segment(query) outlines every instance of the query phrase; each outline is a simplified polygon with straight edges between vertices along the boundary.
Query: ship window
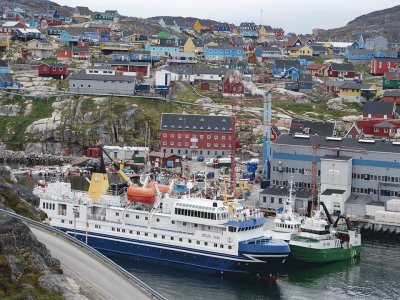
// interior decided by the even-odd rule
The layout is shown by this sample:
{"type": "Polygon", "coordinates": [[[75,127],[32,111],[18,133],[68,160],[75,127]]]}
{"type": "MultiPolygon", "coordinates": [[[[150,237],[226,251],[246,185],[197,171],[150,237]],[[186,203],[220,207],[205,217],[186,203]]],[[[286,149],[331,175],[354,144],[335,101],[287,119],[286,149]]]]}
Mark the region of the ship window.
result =
{"type": "Polygon", "coordinates": [[[172,224],[175,224],[175,221],[171,221],[172,224]]]}
{"type": "Polygon", "coordinates": [[[200,245],[200,241],[196,241],[197,244],[200,245]]]}
{"type": "Polygon", "coordinates": [[[64,219],[61,219],[61,223],[64,223],[64,219]]]}
{"type": "Polygon", "coordinates": [[[154,238],[157,238],[157,234],[154,234],[154,238]]]}
{"type": "Polygon", "coordinates": [[[45,203],[43,201],[43,208],[45,208],[45,203]]]}
{"type": "Polygon", "coordinates": [[[186,222],[183,222],[183,226],[186,226],[186,222]]]}
{"type": "Polygon", "coordinates": [[[133,231],[131,230],[128,231],[130,232],[128,233],[133,234],[133,231]]]}
{"type": "Polygon", "coordinates": [[[232,248],[232,246],[228,246],[228,249],[231,250],[232,248]]]}
{"type": "Polygon", "coordinates": [[[160,219],[159,218],[155,219],[158,221],[156,222],[160,222],[160,219]]]}
{"type": "Polygon", "coordinates": [[[148,217],[145,217],[145,220],[148,220],[148,217]]]}
{"type": "Polygon", "coordinates": [[[52,209],[55,210],[55,204],[53,202],[52,206],[52,209]]]}
{"type": "Polygon", "coordinates": [[[119,214],[120,213],[116,212],[116,216],[119,216],[119,214]]]}
{"type": "Polygon", "coordinates": [[[170,239],[173,240],[174,240],[174,237],[171,236],[170,239]]]}
{"type": "Polygon", "coordinates": [[[224,248],[224,245],[222,244],[220,244],[220,248],[224,248]]]}
{"type": "Polygon", "coordinates": [[[188,239],[188,243],[192,243],[192,240],[190,239],[188,239]]]}
{"type": "Polygon", "coordinates": [[[148,236],[148,233],[146,231],[145,236],[148,236]]]}
{"type": "Polygon", "coordinates": [[[215,243],[214,246],[215,247],[217,247],[219,245],[215,243]]]}
{"type": "Polygon", "coordinates": [[[69,224],[73,224],[73,221],[69,221],[69,224]]]}
{"type": "Polygon", "coordinates": [[[129,218],[129,214],[126,214],[126,218],[129,218]]]}
{"type": "Polygon", "coordinates": [[[162,235],[162,239],[165,239],[165,237],[166,236],[162,235]]]}
{"type": "Polygon", "coordinates": [[[138,231],[135,233],[138,235],[140,235],[140,232],[138,231]]]}
{"type": "Polygon", "coordinates": [[[125,233],[125,229],[122,229],[122,232],[125,233]]]}
{"type": "Polygon", "coordinates": [[[203,218],[204,218],[204,212],[202,210],[200,213],[200,217],[203,218]]]}
{"type": "Polygon", "coordinates": [[[139,219],[139,215],[136,215],[136,219],[139,219]]]}
{"type": "Polygon", "coordinates": [[[194,227],[197,228],[198,226],[198,224],[194,224],[194,227]]]}
{"type": "Polygon", "coordinates": [[[182,238],[179,238],[179,241],[182,242],[182,238]]]}
{"type": "Polygon", "coordinates": [[[112,231],[115,231],[115,229],[116,228],[112,227],[112,231]]]}
{"type": "Polygon", "coordinates": [[[204,245],[207,246],[208,246],[208,242],[204,242],[204,245]]]}
{"type": "Polygon", "coordinates": [[[117,228],[117,232],[120,232],[120,228],[117,228]]]}

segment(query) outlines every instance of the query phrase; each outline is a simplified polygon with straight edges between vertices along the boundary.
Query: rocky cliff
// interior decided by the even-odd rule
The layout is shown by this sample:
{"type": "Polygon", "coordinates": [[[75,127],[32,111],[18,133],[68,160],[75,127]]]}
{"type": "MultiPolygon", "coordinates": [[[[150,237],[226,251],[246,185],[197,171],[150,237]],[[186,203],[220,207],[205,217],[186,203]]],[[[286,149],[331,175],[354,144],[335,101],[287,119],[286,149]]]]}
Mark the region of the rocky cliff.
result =
{"type": "MultiPolygon", "coordinates": [[[[81,294],[79,286],[71,279],[66,277],[60,267],[60,261],[52,257],[50,253],[44,244],[40,243],[32,233],[27,225],[14,218],[6,216],[0,213],[0,299],[88,299],[81,294]]],[[[8,167],[0,167],[0,208],[11,209],[18,213],[37,220],[43,218],[44,216],[37,207],[40,200],[27,189],[15,183],[16,181],[8,167]]]]}
{"type": "Polygon", "coordinates": [[[386,37],[390,41],[400,41],[400,5],[394,7],[377,11],[357,17],[357,18],[351,21],[345,26],[338,28],[327,30],[319,35],[319,40],[346,41],[353,41],[358,39],[362,34],[364,38],[382,36],[386,37]]]}

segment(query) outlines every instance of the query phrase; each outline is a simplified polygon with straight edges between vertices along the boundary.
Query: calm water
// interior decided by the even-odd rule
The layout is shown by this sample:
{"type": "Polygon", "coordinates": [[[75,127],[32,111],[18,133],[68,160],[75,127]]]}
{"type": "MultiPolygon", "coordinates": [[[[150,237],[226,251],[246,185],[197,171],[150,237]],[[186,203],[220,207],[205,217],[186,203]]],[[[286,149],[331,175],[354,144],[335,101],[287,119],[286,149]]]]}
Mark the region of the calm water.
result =
{"type": "MultiPolygon", "coordinates": [[[[331,299],[339,300],[344,299],[400,299],[400,244],[379,241],[367,240],[363,242],[361,257],[352,261],[341,262],[322,267],[309,269],[285,270],[276,283],[272,283],[256,281],[239,281],[180,269],[148,262],[140,261],[124,258],[112,257],[115,261],[153,288],[169,299],[216,299],[220,300],[231,299],[331,299]]],[[[83,177],[77,176],[66,177],[74,189],[87,189],[88,185],[83,177]]],[[[38,178],[20,177],[19,182],[32,187],[38,178]]]]}

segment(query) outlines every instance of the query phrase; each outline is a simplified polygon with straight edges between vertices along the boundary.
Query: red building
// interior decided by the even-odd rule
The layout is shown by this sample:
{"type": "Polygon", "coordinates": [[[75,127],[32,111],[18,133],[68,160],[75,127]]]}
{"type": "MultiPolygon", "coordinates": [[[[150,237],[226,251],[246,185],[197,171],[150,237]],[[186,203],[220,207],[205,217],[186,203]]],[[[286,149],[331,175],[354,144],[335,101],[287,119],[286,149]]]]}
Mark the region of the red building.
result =
{"type": "Polygon", "coordinates": [[[358,139],[363,139],[365,138],[363,132],[362,134],[362,130],[358,127],[356,123],[353,123],[353,124],[348,131],[345,136],[347,138],[358,139]]]}
{"type": "Polygon", "coordinates": [[[171,167],[181,167],[181,157],[177,155],[164,153],[162,152],[150,152],[148,156],[149,161],[151,166],[162,168],[171,167]]]}
{"type": "Polygon", "coordinates": [[[400,120],[395,119],[395,105],[396,104],[392,103],[372,101],[370,102],[366,102],[364,107],[363,118],[355,123],[359,129],[360,129],[365,136],[381,137],[390,138],[397,130],[397,128],[400,128],[400,120]]]}
{"type": "Polygon", "coordinates": [[[388,90],[384,92],[383,99],[384,102],[395,103],[396,105],[400,104],[400,90],[388,90]]]}
{"type": "Polygon", "coordinates": [[[354,65],[349,63],[338,64],[332,63],[329,68],[328,71],[328,75],[329,77],[338,78],[355,78],[356,76],[356,71],[354,65]]]}
{"type": "Polygon", "coordinates": [[[67,65],[63,64],[49,64],[43,63],[45,64],[41,64],[38,68],[38,72],[39,76],[44,77],[51,77],[55,79],[65,79],[68,75],[68,69],[67,65]]]}
{"type": "Polygon", "coordinates": [[[235,70],[230,70],[225,76],[223,81],[221,85],[220,86],[219,90],[222,94],[223,97],[240,97],[244,96],[244,86],[241,73],[239,71],[235,70]]]}
{"type": "Polygon", "coordinates": [[[389,72],[389,69],[392,68],[400,66],[400,58],[382,58],[376,57],[371,60],[370,65],[370,73],[374,75],[382,75],[385,73],[389,72]]]}
{"type": "Polygon", "coordinates": [[[190,157],[195,157],[199,156],[208,157],[214,157],[218,156],[227,157],[232,149],[232,137],[231,118],[227,116],[197,115],[191,114],[181,114],[163,113],[161,120],[160,139],[162,152],[170,154],[184,155],[190,157]]]}
{"type": "Polygon", "coordinates": [[[83,47],[84,48],[78,47],[72,47],[74,48],[69,48],[59,49],[56,54],[57,59],[60,60],[67,60],[69,59],[82,61],[80,60],[89,60],[90,56],[89,52],[89,48],[83,47]]]}
{"type": "Polygon", "coordinates": [[[283,37],[285,34],[284,30],[281,28],[275,28],[274,31],[276,37],[283,37]]]}
{"type": "Polygon", "coordinates": [[[13,35],[14,31],[17,29],[24,29],[28,28],[28,25],[18,21],[8,21],[1,25],[0,28],[0,35],[13,35]]]}

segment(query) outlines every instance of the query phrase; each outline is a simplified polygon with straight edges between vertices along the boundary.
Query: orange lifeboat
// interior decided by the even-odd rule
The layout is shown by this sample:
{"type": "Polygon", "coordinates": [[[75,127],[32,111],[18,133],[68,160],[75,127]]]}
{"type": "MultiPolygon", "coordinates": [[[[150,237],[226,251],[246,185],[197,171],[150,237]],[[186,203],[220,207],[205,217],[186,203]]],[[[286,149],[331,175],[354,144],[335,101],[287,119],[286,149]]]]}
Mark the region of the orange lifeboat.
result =
{"type": "MultiPolygon", "coordinates": [[[[158,184],[157,186],[159,190],[162,194],[164,194],[168,191],[170,187],[167,185],[162,185],[158,184]]],[[[154,187],[154,181],[150,181],[148,185],[147,186],[148,189],[153,189],[154,187]]]]}
{"type": "Polygon", "coordinates": [[[134,186],[130,186],[128,187],[127,196],[129,201],[139,202],[144,203],[150,204],[154,204],[155,200],[155,191],[152,189],[134,186]]]}

